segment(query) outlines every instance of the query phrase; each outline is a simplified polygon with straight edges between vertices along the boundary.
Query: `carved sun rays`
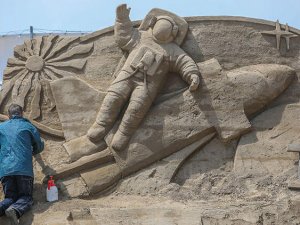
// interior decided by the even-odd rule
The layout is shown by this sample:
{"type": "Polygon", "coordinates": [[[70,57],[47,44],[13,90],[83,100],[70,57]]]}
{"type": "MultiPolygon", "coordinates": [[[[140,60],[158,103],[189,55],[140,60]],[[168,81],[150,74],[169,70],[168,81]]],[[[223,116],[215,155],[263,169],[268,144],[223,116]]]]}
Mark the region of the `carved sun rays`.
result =
{"type": "Polygon", "coordinates": [[[57,79],[73,75],[83,70],[87,60],[86,55],[93,49],[93,44],[74,44],[80,39],[76,37],[63,38],[56,35],[49,35],[51,36],[38,37],[32,40],[27,40],[24,44],[16,46],[14,50],[14,57],[8,59],[7,67],[4,72],[3,77],[4,82],[0,102],[0,107],[11,92],[12,102],[16,103],[24,107],[25,103],[30,106],[30,110],[29,119],[36,119],[40,117],[41,113],[41,98],[43,96],[50,109],[54,108],[55,104],[50,87],[50,82],[57,79]],[[30,98],[28,93],[32,93],[30,98]]]}

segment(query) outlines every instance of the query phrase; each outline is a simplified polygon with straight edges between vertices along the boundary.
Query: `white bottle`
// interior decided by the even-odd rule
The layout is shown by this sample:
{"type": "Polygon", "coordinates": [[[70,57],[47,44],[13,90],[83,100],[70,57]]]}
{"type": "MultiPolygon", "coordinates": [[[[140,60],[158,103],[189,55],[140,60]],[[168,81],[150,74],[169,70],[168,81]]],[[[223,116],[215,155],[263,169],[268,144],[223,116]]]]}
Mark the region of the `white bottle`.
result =
{"type": "Polygon", "coordinates": [[[50,176],[50,180],[48,182],[48,186],[46,192],[47,201],[50,202],[57,201],[58,199],[58,190],[56,186],[55,185],[53,178],[53,176],[50,176]]]}

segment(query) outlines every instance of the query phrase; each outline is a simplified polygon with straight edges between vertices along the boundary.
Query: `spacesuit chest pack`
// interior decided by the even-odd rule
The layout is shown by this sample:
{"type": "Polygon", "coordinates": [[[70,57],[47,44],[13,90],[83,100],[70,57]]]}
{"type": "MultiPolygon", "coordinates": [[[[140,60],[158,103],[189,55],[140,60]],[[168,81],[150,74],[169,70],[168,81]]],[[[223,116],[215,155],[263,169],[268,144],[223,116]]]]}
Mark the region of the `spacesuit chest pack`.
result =
{"type": "Polygon", "coordinates": [[[153,76],[157,71],[159,67],[162,63],[164,56],[163,51],[159,52],[158,50],[155,50],[146,46],[141,46],[138,51],[137,51],[133,57],[132,62],[131,60],[130,65],[134,70],[139,69],[139,65],[143,65],[143,69],[146,74],[150,76],[153,76]]]}

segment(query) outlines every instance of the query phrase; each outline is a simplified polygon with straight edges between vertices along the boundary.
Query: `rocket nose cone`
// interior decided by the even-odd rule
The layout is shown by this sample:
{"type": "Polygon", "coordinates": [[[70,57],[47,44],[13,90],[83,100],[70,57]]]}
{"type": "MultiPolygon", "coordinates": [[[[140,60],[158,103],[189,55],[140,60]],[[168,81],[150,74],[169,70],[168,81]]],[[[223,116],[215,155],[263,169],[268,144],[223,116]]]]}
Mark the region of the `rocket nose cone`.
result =
{"type": "Polygon", "coordinates": [[[273,90],[277,92],[279,91],[281,92],[287,88],[287,87],[295,76],[296,75],[296,71],[292,68],[288,66],[284,65],[272,64],[269,64],[265,65],[258,65],[257,69],[266,79],[270,87],[270,88],[275,89],[273,90]]]}
{"type": "Polygon", "coordinates": [[[248,66],[244,67],[234,70],[230,71],[227,75],[230,82],[234,83],[240,90],[240,95],[243,99],[244,105],[244,109],[247,116],[251,115],[259,111],[269,103],[283,92],[289,85],[293,79],[295,77],[296,73],[294,69],[288,66],[275,64],[260,64],[258,65],[248,66]]]}

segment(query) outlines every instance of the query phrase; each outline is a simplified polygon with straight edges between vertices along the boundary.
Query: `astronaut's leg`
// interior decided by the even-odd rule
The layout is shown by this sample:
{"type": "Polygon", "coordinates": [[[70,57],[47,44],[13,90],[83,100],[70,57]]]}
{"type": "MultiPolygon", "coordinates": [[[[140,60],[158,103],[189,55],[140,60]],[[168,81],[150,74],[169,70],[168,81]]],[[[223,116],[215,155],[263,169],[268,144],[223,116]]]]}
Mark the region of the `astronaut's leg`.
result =
{"type": "Polygon", "coordinates": [[[98,113],[95,123],[91,126],[87,133],[88,138],[93,141],[98,141],[102,139],[106,135],[113,125],[126,102],[127,102],[132,90],[132,88],[129,81],[123,81],[118,83],[114,84],[109,88],[108,92],[103,101],[99,112],[98,113]]]}
{"type": "Polygon", "coordinates": [[[127,146],[129,142],[131,137],[138,127],[149,110],[151,106],[153,101],[153,97],[152,97],[145,91],[144,91],[142,87],[141,90],[138,86],[133,92],[128,106],[125,112],[121,122],[119,126],[119,128],[115,134],[111,143],[111,147],[115,150],[118,151],[122,150],[127,146]]]}

